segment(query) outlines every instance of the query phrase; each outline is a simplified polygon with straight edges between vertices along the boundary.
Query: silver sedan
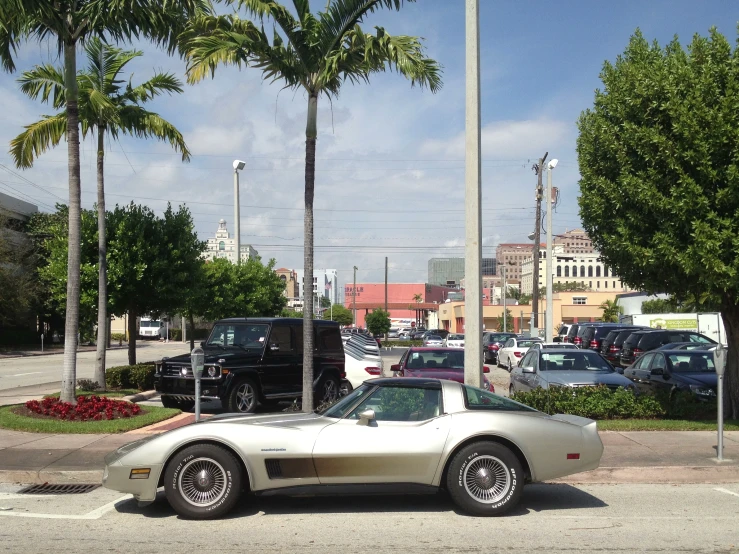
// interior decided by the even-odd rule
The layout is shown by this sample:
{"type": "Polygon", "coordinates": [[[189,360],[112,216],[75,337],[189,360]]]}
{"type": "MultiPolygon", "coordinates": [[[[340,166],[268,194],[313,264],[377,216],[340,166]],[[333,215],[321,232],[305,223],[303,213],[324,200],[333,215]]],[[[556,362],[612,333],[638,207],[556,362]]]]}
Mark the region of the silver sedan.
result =
{"type": "Polygon", "coordinates": [[[500,515],[518,503],[525,483],[552,479],[597,468],[603,451],[595,421],[571,415],[550,416],[490,392],[452,381],[407,377],[371,379],[322,413],[284,413],[269,415],[222,415],[128,444],[107,455],[103,483],[106,488],[133,494],[140,502],[152,502],[161,486],[174,510],[184,517],[200,519],[221,517],[234,507],[242,495],[368,493],[435,493],[441,488],[447,489],[455,503],[467,513],[482,516],[500,515]]]}

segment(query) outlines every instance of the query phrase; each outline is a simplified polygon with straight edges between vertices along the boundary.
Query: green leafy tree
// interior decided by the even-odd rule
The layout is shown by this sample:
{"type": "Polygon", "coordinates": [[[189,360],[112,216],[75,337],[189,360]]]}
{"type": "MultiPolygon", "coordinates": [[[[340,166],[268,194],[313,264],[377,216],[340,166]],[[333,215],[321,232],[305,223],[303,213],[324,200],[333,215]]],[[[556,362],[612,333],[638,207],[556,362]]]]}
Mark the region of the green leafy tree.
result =
{"type": "Polygon", "coordinates": [[[322,308],[329,308],[331,305],[331,300],[328,298],[320,295],[319,300],[319,307],[322,308]]]}
{"type": "MultiPolygon", "coordinates": [[[[505,316],[506,320],[505,322],[506,326],[505,327],[508,332],[512,332],[514,328],[514,323],[512,314],[510,309],[505,308],[505,316]]],[[[497,331],[504,331],[503,317],[502,315],[496,318],[497,322],[497,331]]]]}
{"type": "MultiPolygon", "coordinates": [[[[293,0],[293,11],[275,0],[231,0],[258,22],[240,18],[236,15],[194,18],[189,28],[181,37],[181,48],[188,59],[188,80],[195,83],[212,74],[218,65],[252,66],[261,69],[264,80],[283,81],[285,88],[304,91],[308,102],[306,133],[304,236],[304,275],[313,275],[314,259],[314,222],[313,207],[315,180],[318,99],[321,95],[328,99],[336,97],[345,81],[356,84],[369,81],[372,74],[394,69],[415,84],[436,91],[441,87],[441,70],[436,62],[425,57],[421,42],[417,37],[389,35],[384,28],[376,27],[375,33],[365,33],[360,26],[368,14],[383,8],[400,10],[403,0],[328,0],[324,12],[312,13],[309,0],[293,0]],[[271,22],[274,30],[269,37],[265,30],[264,22],[271,22]]],[[[306,295],[304,309],[303,394],[302,405],[307,412],[313,409],[313,328],[311,316],[313,309],[313,295],[306,295]]]]}
{"type": "Polygon", "coordinates": [[[323,315],[323,319],[336,321],[338,323],[343,326],[351,325],[353,321],[353,315],[352,311],[340,304],[334,304],[330,309],[325,311],[323,315]]]}
{"type": "Polygon", "coordinates": [[[596,91],[594,105],[579,118],[578,158],[581,176],[579,204],[583,225],[604,260],[630,286],[650,293],[666,292],[682,299],[690,295],[702,302],[709,301],[720,305],[729,344],[726,374],[726,412],[733,418],[739,417],[739,247],[736,238],[739,234],[739,142],[736,137],[739,124],[739,51],[713,28],[707,37],[696,35],[686,50],[676,38],[662,49],[657,42],[650,44],[638,30],[615,63],[605,62],[601,75],[604,89],[596,91]]]}
{"type": "MultiPolygon", "coordinates": [[[[586,292],[592,290],[589,286],[582,282],[578,281],[564,281],[566,282],[553,283],[552,288],[553,293],[566,292],[586,292]]],[[[540,287],[540,293],[542,296],[546,296],[546,287],[540,287]]]]}
{"type": "MultiPolygon", "coordinates": [[[[521,294],[519,298],[518,297],[519,304],[530,304],[532,300],[532,295],[528,294],[521,294]]],[[[546,296],[546,289],[544,288],[542,293],[541,294],[542,296],[546,296]]]]}
{"type": "Polygon", "coordinates": [[[173,50],[176,39],[188,17],[212,12],[209,0],[54,0],[0,0],[0,61],[5,71],[15,71],[14,55],[21,44],[26,41],[52,44],[64,61],[64,97],[67,116],[66,129],[69,174],[68,253],[64,362],[62,378],[61,397],[62,401],[75,402],[77,332],[79,326],[81,206],[78,91],[77,84],[77,46],[95,37],[116,41],[145,37],[173,50]]]}
{"type": "MultiPolygon", "coordinates": [[[[138,50],[126,51],[105,44],[95,36],[85,46],[88,66],[77,74],[79,120],[83,137],[93,132],[97,138],[97,209],[98,231],[98,321],[95,381],[105,384],[105,360],[108,321],[107,304],[107,278],[104,180],[104,142],[107,134],[115,139],[124,134],[145,138],[153,137],[170,143],[182,153],[183,161],[189,161],[190,155],[181,133],[167,121],[154,112],[148,111],[141,106],[162,93],[182,93],[182,84],[171,74],[159,73],[149,80],[136,87],[120,78],[129,62],[144,54],[138,50]]],[[[11,151],[16,167],[30,168],[37,157],[47,150],[58,145],[65,136],[67,127],[67,114],[65,108],[64,68],[45,64],[23,73],[19,80],[22,92],[34,100],[41,98],[43,102],[52,104],[53,108],[60,111],[25,127],[25,131],[11,141],[11,151]]]]}
{"type": "Polygon", "coordinates": [[[388,312],[381,309],[376,309],[368,314],[365,319],[366,326],[372,335],[383,335],[387,333],[391,326],[390,318],[388,312]]]}
{"type": "Polygon", "coordinates": [[[599,309],[603,310],[602,319],[603,322],[611,322],[615,323],[619,321],[619,315],[623,313],[623,307],[618,305],[617,301],[613,300],[606,300],[599,305],[599,309]]]}
{"type": "Polygon", "coordinates": [[[674,313],[678,311],[677,304],[670,298],[666,299],[655,299],[642,302],[641,308],[642,314],[674,313]]]}
{"type": "Polygon", "coordinates": [[[13,229],[9,219],[0,210],[0,326],[16,326],[20,322],[27,321],[35,306],[35,299],[39,291],[35,274],[35,266],[32,245],[26,236],[21,233],[22,229],[13,229]]]}

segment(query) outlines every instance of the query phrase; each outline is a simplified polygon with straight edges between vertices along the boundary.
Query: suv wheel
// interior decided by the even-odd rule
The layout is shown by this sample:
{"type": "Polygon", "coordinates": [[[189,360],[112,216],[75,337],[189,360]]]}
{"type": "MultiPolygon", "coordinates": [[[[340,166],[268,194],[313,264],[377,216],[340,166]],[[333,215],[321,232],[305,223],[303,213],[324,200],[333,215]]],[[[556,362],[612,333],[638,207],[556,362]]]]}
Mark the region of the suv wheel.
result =
{"type": "Polygon", "coordinates": [[[244,414],[255,412],[258,402],[258,390],[254,382],[250,379],[243,379],[236,382],[229,392],[224,406],[228,412],[242,413],[244,414]]]}
{"type": "Polygon", "coordinates": [[[340,391],[340,385],[338,379],[332,375],[325,375],[320,380],[316,388],[315,400],[316,406],[321,404],[334,402],[339,397],[340,391]]]}

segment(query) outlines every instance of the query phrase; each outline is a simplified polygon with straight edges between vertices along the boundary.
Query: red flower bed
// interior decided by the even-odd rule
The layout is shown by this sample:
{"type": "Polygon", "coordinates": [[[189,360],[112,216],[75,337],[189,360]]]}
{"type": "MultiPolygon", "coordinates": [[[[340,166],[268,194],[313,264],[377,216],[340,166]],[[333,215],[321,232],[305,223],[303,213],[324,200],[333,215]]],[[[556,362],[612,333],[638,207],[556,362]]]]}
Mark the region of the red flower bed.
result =
{"type": "Polygon", "coordinates": [[[141,408],[136,404],[93,395],[91,396],[78,396],[76,405],[66,402],[62,402],[56,397],[45,397],[42,401],[34,400],[26,402],[26,408],[37,414],[51,417],[56,419],[73,421],[104,420],[110,420],[135,416],[141,412],[141,408]]]}

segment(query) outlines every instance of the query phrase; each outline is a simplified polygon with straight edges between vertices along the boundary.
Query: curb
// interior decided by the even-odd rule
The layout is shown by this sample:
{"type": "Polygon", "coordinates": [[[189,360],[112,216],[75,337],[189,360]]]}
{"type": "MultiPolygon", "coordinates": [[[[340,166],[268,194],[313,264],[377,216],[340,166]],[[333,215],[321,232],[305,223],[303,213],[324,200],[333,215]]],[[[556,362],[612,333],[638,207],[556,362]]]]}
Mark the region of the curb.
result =
{"type": "Polygon", "coordinates": [[[552,483],[581,484],[714,484],[739,483],[739,466],[718,465],[714,466],[659,466],[637,467],[604,467],[594,470],[558,479],[546,481],[552,483]]]}
{"type": "Polygon", "coordinates": [[[128,401],[134,403],[143,401],[148,400],[159,394],[156,390],[150,390],[148,391],[144,391],[136,394],[123,397],[122,400],[128,401]]]}
{"type": "Polygon", "coordinates": [[[47,483],[52,484],[102,484],[103,470],[71,470],[67,471],[57,470],[42,470],[37,471],[29,470],[0,470],[0,483],[25,484],[43,484],[47,483]]]}

